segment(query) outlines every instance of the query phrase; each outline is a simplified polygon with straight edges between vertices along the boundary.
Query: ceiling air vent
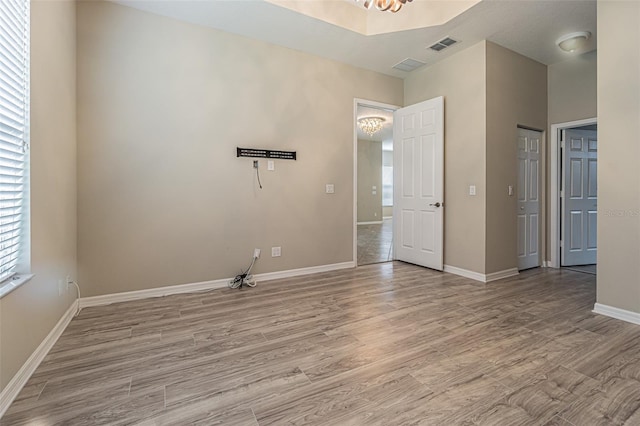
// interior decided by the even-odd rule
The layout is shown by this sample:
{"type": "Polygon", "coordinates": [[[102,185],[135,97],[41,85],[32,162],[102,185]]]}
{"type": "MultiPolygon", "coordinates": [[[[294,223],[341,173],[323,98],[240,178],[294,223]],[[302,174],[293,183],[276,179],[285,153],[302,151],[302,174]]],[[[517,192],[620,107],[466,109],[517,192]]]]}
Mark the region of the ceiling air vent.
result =
{"type": "Polygon", "coordinates": [[[429,49],[439,52],[457,43],[458,41],[453,39],[449,37],[445,37],[445,38],[430,46],[429,45],[429,49]]]}
{"type": "Polygon", "coordinates": [[[393,66],[392,68],[407,72],[413,71],[414,70],[426,64],[425,63],[411,58],[408,58],[404,60],[393,66]]]}

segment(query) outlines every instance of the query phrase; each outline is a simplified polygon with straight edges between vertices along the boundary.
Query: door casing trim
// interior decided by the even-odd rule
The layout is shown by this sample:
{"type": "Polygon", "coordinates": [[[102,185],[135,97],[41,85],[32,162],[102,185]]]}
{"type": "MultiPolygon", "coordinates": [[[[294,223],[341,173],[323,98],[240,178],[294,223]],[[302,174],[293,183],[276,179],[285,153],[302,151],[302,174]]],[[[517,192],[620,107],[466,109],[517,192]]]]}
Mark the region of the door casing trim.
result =
{"type": "Polygon", "coordinates": [[[560,216],[561,210],[560,191],[561,177],[560,172],[561,168],[560,163],[561,158],[560,153],[560,133],[562,130],[589,125],[597,124],[597,117],[560,123],[551,125],[550,152],[550,214],[549,218],[550,232],[550,253],[549,266],[555,268],[560,268],[560,216]]]}
{"type": "MultiPolygon", "coordinates": [[[[538,174],[539,178],[538,183],[540,190],[540,194],[538,202],[539,216],[540,217],[538,233],[538,266],[544,266],[546,255],[546,199],[546,184],[547,178],[546,174],[539,171],[538,174]]],[[[541,148],[540,149],[540,164],[543,169],[546,167],[546,131],[537,128],[524,125],[518,124],[516,128],[540,133],[541,148]]],[[[515,185],[516,197],[517,195],[517,185],[515,185]]],[[[519,271],[519,265],[517,265],[515,269],[519,271]]],[[[519,263],[518,259],[515,263],[519,263]]],[[[527,267],[522,270],[528,269],[527,267]]]]}
{"type": "Polygon", "coordinates": [[[358,156],[357,145],[358,141],[357,122],[357,113],[359,105],[369,107],[392,110],[394,111],[401,108],[400,106],[389,104],[358,98],[354,98],[353,120],[353,219],[352,224],[353,230],[352,253],[354,265],[358,267],[357,260],[357,198],[358,192],[357,179],[358,165],[357,160],[358,156]]]}

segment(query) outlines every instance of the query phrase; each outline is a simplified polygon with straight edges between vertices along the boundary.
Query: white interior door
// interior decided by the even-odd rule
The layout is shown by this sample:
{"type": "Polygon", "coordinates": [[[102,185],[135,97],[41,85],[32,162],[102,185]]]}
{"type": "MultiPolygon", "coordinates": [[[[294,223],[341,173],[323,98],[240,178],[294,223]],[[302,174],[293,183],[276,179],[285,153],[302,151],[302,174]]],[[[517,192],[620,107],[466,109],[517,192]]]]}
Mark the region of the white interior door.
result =
{"type": "Polygon", "coordinates": [[[540,224],[540,200],[539,181],[541,144],[542,136],[541,132],[518,128],[518,173],[517,196],[517,245],[518,269],[521,270],[540,266],[539,230],[540,224]]]}
{"type": "Polygon", "coordinates": [[[394,255],[395,259],[439,270],[443,270],[443,237],[444,145],[443,135],[444,129],[443,97],[439,97],[397,110],[394,114],[394,204],[393,209],[394,225],[394,255]]]}
{"type": "Polygon", "coordinates": [[[597,132],[593,130],[578,130],[570,129],[565,131],[563,147],[562,200],[562,226],[561,262],[562,266],[595,264],[597,255],[597,132]]]}

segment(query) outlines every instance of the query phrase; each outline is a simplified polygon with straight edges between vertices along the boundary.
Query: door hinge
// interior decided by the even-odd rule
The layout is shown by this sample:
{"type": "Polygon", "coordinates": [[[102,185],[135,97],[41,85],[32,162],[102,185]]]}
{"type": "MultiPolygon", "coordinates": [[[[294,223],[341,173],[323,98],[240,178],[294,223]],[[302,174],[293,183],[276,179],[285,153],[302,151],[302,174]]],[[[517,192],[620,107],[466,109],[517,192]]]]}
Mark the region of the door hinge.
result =
{"type": "Polygon", "coordinates": [[[566,141],[562,140],[561,139],[560,144],[561,149],[564,149],[565,147],[565,142],[566,141]]]}
{"type": "Polygon", "coordinates": [[[564,190],[561,190],[560,193],[560,198],[564,198],[564,190]]]}

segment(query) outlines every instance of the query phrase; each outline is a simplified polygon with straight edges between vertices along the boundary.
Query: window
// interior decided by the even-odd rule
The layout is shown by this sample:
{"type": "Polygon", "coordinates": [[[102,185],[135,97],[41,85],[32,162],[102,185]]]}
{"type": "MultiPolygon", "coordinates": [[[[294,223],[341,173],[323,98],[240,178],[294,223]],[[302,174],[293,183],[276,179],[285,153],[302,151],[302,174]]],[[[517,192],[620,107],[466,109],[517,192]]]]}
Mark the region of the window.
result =
{"type": "Polygon", "coordinates": [[[0,295],[5,293],[2,283],[15,274],[22,255],[26,248],[28,220],[26,197],[28,193],[28,153],[29,131],[29,26],[30,5],[28,0],[1,0],[0,5],[0,295]]]}
{"type": "Polygon", "coordinates": [[[382,181],[382,200],[383,206],[393,206],[393,151],[383,150],[382,181]]]}

